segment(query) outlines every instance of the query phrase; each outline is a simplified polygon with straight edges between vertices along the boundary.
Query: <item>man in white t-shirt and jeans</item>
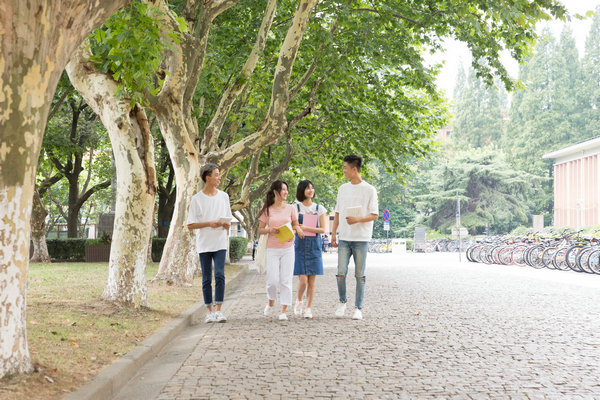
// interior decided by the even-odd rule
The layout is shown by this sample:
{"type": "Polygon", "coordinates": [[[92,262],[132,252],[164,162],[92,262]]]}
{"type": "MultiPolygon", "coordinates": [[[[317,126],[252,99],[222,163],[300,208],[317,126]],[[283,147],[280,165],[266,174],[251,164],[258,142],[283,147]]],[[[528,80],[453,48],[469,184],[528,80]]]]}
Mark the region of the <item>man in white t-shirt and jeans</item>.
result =
{"type": "Polygon", "coordinates": [[[338,247],[338,270],[336,275],[340,302],[335,313],[336,317],[343,317],[345,312],[347,300],[346,293],[346,278],[350,257],[354,258],[356,284],[355,309],[352,318],[356,320],[362,320],[362,303],[364,295],[366,260],[369,242],[372,237],[373,223],[378,217],[378,201],[377,192],[375,188],[362,180],[360,173],[362,158],[355,155],[349,155],[344,158],[343,169],[345,177],[351,181],[342,185],[338,190],[331,240],[332,247],[338,247]],[[335,233],[339,233],[339,243],[335,233]]]}
{"type": "Polygon", "coordinates": [[[209,163],[201,168],[201,177],[205,184],[204,188],[192,197],[189,209],[187,228],[195,230],[196,238],[196,248],[200,258],[202,273],[202,280],[203,296],[207,311],[205,322],[226,322],[226,318],[221,311],[224,298],[225,284],[225,260],[227,248],[229,244],[228,233],[230,222],[223,222],[232,218],[229,197],[225,192],[217,189],[220,183],[220,173],[217,165],[209,163]],[[214,262],[215,290],[214,302],[216,309],[213,313],[212,273],[214,262]]]}

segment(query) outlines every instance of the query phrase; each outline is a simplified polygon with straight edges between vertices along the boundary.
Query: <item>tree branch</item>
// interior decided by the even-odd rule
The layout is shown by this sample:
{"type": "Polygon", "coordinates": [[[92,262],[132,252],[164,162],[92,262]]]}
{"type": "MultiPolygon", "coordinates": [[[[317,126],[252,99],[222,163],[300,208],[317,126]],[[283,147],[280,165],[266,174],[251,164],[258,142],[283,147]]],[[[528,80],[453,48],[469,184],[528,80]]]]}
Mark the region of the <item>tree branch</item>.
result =
{"type": "Polygon", "coordinates": [[[205,130],[202,145],[202,153],[205,154],[216,149],[219,136],[226,119],[230,112],[234,102],[246,87],[248,82],[254,71],[258,61],[264,50],[268,33],[270,30],[277,7],[277,0],[268,0],[255,43],[240,73],[233,83],[227,87],[222,96],[218,107],[209,125],[205,130]]]}

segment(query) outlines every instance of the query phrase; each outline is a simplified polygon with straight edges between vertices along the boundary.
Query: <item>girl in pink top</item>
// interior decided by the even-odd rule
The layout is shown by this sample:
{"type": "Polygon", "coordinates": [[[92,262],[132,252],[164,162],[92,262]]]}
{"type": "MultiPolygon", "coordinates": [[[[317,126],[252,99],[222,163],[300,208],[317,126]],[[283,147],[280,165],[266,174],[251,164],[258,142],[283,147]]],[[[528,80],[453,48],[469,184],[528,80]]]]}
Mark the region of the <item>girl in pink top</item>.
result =
{"type": "Polygon", "coordinates": [[[292,286],[294,263],[294,238],[281,243],[275,234],[280,232],[277,228],[287,223],[291,223],[293,230],[303,239],[304,234],[298,223],[298,216],[295,208],[291,205],[284,203],[288,195],[288,186],[286,182],[279,180],[272,183],[259,217],[259,234],[268,234],[266,249],[266,286],[268,302],[264,310],[265,317],[271,315],[277,295],[277,287],[279,285],[281,310],[278,320],[287,320],[286,310],[292,303],[292,286]]]}

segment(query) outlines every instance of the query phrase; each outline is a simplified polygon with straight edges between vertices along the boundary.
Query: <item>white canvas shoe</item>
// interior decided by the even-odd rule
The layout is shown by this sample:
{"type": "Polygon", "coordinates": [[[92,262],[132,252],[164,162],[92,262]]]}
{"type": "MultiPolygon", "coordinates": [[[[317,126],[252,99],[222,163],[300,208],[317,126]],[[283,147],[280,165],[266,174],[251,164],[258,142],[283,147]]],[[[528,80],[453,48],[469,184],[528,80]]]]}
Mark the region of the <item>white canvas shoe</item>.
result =
{"type": "Polygon", "coordinates": [[[216,311],[214,314],[214,316],[215,322],[222,323],[226,322],[227,320],[227,319],[223,314],[221,311],[216,311]]]}
{"type": "Polygon", "coordinates": [[[272,316],[272,314],[273,306],[271,306],[268,304],[267,304],[263,312],[266,317],[268,317],[272,316]]]}
{"type": "Polygon", "coordinates": [[[353,314],[352,319],[355,320],[361,320],[363,319],[362,312],[360,309],[356,308],[353,314]]]}
{"type": "Polygon", "coordinates": [[[278,318],[281,321],[287,321],[288,319],[287,315],[285,313],[281,313],[278,318]]]}
{"type": "Polygon", "coordinates": [[[338,317],[343,317],[345,313],[346,307],[346,303],[342,303],[340,302],[335,312],[335,316],[338,317]]]}
{"type": "Polygon", "coordinates": [[[216,322],[215,315],[213,312],[207,312],[204,322],[207,323],[211,323],[216,322]]]}
{"type": "Polygon", "coordinates": [[[307,319],[312,319],[313,317],[312,312],[310,308],[307,308],[304,312],[303,317],[307,319]]]}
{"type": "Polygon", "coordinates": [[[296,301],[295,305],[294,306],[294,315],[298,316],[299,315],[302,313],[302,309],[303,303],[302,301],[296,301]]]}

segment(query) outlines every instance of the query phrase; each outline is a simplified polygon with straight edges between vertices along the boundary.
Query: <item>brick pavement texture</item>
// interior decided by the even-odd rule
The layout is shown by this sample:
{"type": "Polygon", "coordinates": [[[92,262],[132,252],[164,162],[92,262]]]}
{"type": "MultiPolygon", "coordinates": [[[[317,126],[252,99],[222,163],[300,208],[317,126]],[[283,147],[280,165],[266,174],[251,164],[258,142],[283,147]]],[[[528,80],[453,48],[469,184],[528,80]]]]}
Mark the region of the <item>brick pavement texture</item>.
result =
{"type": "MultiPolygon", "coordinates": [[[[550,399],[600,399],[600,277],[559,271],[542,271],[513,267],[489,266],[455,262],[456,255],[389,255],[370,254],[368,259],[363,321],[351,320],[352,307],[348,307],[345,318],[333,318],[337,302],[335,274],[335,256],[327,256],[324,276],[318,277],[313,321],[288,315],[291,319],[282,322],[264,317],[262,313],[266,300],[263,275],[250,274],[242,290],[226,300],[227,324],[203,324],[204,335],[193,352],[159,395],[159,400],[208,399],[550,399]]],[[[354,300],[354,278],[352,267],[348,277],[349,306],[354,300]]]]}

